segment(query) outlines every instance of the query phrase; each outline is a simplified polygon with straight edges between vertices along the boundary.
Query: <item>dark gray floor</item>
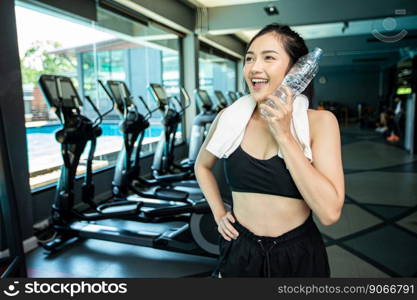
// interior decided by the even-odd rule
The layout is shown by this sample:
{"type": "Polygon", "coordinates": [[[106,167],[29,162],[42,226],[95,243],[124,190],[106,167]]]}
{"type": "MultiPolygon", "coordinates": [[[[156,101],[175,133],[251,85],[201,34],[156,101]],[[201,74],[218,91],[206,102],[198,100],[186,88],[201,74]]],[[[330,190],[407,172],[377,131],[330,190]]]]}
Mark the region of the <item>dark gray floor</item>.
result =
{"type": "Polygon", "coordinates": [[[322,226],[316,221],[325,239],[331,267],[331,277],[417,277],[417,269],[417,157],[409,154],[396,145],[392,145],[385,141],[381,135],[369,130],[362,130],[358,128],[353,127],[342,129],[342,149],[346,188],[346,199],[341,218],[337,224],[329,227],[322,226]]]}
{"type": "MultiPolygon", "coordinates": [[[[342,128],[342,148],[346,187],[346,198],[341,219],[337,224],[330,226],[323,226],[316,220],[327,246],[332,277],[417,277],[417,196],[417,157],[408,154],[398,147],[386,143],[380,135],[370,131],[361,130],[355,127],[342,128]]],[[[41,249],[33,250],[27,257],[29,276],[34,277],[164,277],[207,276],[216,264],[215,259],[191,255],[181,254],[141,247],[94,240],[89,240],[75,245],[53,258],[45,259],[41,249]]]]}
{"type": "MultiPolygon", "coordinates": [[[[59,253],[46,257],[46,252],[41,248],[32,251],[27,258],[29,277],[123,277],[148,278],[202,276],[208,276],[215,265],[216,259],[202,256],[185,254],[151,248],[105,241],[89,239],[77,242],[69,246],[59,253]]],[[[177,222],[170,222],[166,224],[160,224],[140,223],[132,221],[116,220],[115,222],[105,221],[98,221],[99,225],[112,226],[116,225],[120,228],[132,231],[163,232],[170,227],[181,227],[185,223],[177,222]]]]}

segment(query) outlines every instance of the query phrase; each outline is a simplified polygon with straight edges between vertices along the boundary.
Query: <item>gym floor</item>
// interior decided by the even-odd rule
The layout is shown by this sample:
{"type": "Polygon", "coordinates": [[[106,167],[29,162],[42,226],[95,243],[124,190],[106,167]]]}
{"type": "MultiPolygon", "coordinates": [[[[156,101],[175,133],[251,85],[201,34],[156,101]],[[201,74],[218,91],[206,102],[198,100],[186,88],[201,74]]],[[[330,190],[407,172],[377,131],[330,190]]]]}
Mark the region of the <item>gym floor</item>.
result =
{"type": "MultiPolygon", "coordinates": [[[[417,155],[411,156],[400,148],[385,142],[381,135],[369,130],[364,130],[354,127],[342,128],[342,147],[346,187],[346,198],[341,218],[338,223],[330,227],[322,226],[316,218],[316,223],[321,231],[327,247],[332,277],[417,277],[417,197],[417,155]]],[[[75,244],[53,257],[45,258],[44,249],[38,248],[27,255],[28,277],[134,277],[138,278],[173,277],[207,277],[215,266],[216,260],[212,258],[183,254],[143,247],[96,240],[87,240],[75,244]]],[[[133,223],[129,226],[138,226],[133,223]]]]}

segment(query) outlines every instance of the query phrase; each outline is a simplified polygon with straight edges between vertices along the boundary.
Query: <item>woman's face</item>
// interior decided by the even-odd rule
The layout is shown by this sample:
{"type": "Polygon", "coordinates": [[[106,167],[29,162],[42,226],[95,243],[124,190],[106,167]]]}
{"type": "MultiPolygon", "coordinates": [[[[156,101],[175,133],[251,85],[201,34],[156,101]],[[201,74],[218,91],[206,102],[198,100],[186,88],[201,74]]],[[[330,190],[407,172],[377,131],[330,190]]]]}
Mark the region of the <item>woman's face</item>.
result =
{"type": "Polygon", "coordinates": [[[274,33],[267,33],[255,39],[248,50],[245,57],[244,74],[246,82],[250,90],[250,93],[257,102],[265,100],[267,96],[271,95],[280,85],[287,72],[290,61],[290,58],[284,49],[281,39],[274,33]]]}

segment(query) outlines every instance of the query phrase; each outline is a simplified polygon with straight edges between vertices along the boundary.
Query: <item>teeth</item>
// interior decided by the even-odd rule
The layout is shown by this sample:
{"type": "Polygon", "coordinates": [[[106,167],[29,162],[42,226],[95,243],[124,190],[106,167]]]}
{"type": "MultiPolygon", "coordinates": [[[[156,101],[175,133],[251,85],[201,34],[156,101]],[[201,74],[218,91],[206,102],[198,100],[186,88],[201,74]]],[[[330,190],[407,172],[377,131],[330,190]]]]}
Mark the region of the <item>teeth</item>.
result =
{"type": "Polygon", "coordinates": [[[252,79],[252,82],[255,83],[266,83],[269,81],[265,79],[252,79]]]}

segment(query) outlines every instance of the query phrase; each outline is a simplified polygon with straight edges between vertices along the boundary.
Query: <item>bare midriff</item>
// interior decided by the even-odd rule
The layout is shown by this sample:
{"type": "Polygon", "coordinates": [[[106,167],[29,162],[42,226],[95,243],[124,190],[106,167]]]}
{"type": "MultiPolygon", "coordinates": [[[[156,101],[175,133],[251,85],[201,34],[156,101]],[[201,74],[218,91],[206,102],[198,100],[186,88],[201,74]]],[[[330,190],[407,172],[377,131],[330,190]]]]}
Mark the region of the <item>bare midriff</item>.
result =
{"type": "Polygon", "coordinates": [[[233,200],[233,211],[239,223],[255,234],[260,236],[277,237],[297,227],[305,222],[309,215],[311,210],[304,200],[297,199],[273,195],[254,193],[236,192],[232,192],[233,200]]]}

